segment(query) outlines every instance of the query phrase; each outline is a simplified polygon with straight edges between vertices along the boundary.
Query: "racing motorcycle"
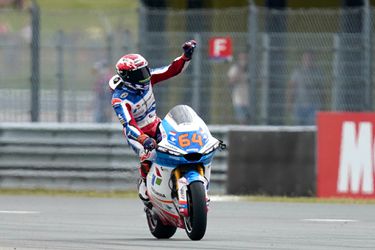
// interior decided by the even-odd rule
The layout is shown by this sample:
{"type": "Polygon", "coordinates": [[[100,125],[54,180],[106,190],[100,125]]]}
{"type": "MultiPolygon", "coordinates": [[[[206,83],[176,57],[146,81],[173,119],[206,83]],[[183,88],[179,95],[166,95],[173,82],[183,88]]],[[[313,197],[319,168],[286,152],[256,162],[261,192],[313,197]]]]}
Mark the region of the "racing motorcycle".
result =
{"type": "Polygon", "coordinates": [[[169,238],[173,236],[178,228],[184,229],[191,240],[201,240],[205,234],[207,222],[207,214],[210,200],[208,194],[210,180],[211,164],[214,155],[217,149],[225,149],[225,144],[212,136],[207,126],[194,110],[188,106],[184,105],[179,105],[171,109],[162,121],[160,125],[161,139],[156,149],[147,153],[147,158],[152,164],[146,180],[147,192],[150,199],[150,204],[145,206],[145,210],[148,226],[152,235],[157,238],[169,238]]]}

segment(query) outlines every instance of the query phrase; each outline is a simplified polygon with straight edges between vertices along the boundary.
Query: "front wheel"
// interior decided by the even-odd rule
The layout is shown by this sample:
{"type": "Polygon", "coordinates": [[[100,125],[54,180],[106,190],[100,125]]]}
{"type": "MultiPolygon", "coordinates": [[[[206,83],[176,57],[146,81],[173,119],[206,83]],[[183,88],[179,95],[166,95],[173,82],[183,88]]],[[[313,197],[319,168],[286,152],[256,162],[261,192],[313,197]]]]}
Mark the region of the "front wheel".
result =
{"type": "Polygon", "coordinates": [[[157,215],[152,213],[148,208],[146,211],[147,222],[151,233],[155,238],[162,239],[167,239],[171,237],[175,234],[177,228],[173,226],[168,225],[164,225],[157,215]]]}
{"type": "Polygon", "coordinates": [[[207,212],[206,201],[205,190],[204,186],[202,182],[197,181],[190,184],[187,194],[188,217],[184,217],[185,230],[188,236],[192,240],[201,240],[205,234],[207,222],[207,212]]]}

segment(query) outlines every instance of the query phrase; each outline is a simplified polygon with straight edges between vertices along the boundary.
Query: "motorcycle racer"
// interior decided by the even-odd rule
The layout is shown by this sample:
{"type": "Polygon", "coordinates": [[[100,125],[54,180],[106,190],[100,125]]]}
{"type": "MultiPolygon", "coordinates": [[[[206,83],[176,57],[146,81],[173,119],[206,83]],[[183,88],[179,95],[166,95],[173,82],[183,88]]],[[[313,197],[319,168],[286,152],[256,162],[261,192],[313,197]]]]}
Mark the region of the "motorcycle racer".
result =
{"type": "Polygon", "coordinates": [[[146,189],[146,177],[150,167],[150,163],[147,159],[147,152],[156,148],[157,144],[161,139],[158,127],[160,123],[160,119],[156,113],[156,106],[152,88],[157,83],[166,80],[183,72],[188,65],[197,44],[193,39],[184,43],[182,47],[184,51],[182,55],[173,60],[172,64],[160,68],[150,69],[147,61],[141,54],[128,54],[121,57],[116,64],[116,74],[109,80],[109,86],[112,91],[112,105],[117,116],[123,127],[123,132],[130,146],[140,158],[139,172],[141,177],[138,186],[139,198],[147,205],[149,201],[146,189]]]}

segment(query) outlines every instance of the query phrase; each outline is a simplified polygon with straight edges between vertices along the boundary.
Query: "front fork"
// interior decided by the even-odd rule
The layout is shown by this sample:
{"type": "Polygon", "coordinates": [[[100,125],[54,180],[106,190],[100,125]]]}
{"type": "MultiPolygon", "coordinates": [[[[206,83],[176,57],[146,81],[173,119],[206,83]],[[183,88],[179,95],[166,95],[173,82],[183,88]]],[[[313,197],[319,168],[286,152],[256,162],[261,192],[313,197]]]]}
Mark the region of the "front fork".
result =
{"type": "MultiPolygon", "coordinates": [[[[193,182],[198,181],[203,182],[206,188],[208,184],[208,182],[204,175],[204,170],[203,166],[197,166],[193,169],[189,169],[185,171],[182,171],[181,168],[176,168],[174,171],[175,183],[175,187],[177,191],[177,198],[178,204],[177,204],[179,212],[182,216],[187,217],[189,216],[188,206],[187,202],[187,198],[188,186],[193,182]]],[[[206,193],[207,208],[208,210],[208,199],[207,188],[205,189],[206,193]]]]}

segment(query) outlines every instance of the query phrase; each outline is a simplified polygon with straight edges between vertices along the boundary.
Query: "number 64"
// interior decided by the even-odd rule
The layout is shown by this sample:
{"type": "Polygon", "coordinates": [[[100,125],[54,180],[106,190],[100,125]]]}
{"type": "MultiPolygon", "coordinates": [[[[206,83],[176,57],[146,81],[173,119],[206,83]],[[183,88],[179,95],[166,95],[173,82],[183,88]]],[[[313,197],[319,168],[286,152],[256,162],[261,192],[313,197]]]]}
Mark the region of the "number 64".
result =
{"type": "Polygon", "coordinates": [[[184,133],[184,134],[179,135],[178,140],[180,146],[184,148],[189,146],[193,143],[196,143],[200,145],[201,146],[203,146],[202,137],[202,136],[196,133],[193,133],[191,136],[191,138],[189,138],[189,134],[188,133],[184,133]]]}

